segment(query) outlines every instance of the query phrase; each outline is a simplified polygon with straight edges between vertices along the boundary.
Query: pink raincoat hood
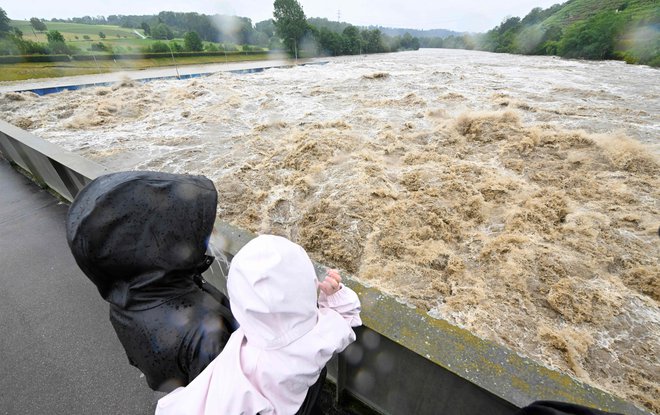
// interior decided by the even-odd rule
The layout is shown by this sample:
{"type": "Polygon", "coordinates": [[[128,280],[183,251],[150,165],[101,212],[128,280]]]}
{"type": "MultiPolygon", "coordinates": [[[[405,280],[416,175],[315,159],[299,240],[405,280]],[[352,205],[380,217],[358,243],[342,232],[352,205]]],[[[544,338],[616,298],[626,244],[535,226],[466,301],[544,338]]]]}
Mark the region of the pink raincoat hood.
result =
{"type": "Polygon", "coordinates": [[[231,303],[231,308],[249,343],[264,350],[278,349],[288,345],[310,331],[317,322],[316,277],[313,265],[303,248],[282,237],[267,235],[262,235],[252,240],[234,257],[230,268],[227,287],[231,303]]]}
{"type": "Polygon", "coordinates": [[[291,415],[297,412],[303,402],[309,387],[316,382],[322,369],[334,354],[342,351],[356,338],[352,327],[360,325],[360,303],[356,293],[344,285],[335,295],[317,297],[317,281],[313,265],[303,248],[284,238],[270,235],[262,235],[252,240],[239,251],[231,263],[227,285],[232,311],[240,326],[232,335],[221,354],[213,360],[205,370],[187,386],[176,390],[159,400],[155,415],[208,415],[212,414],[235,415],[291,415]]]}

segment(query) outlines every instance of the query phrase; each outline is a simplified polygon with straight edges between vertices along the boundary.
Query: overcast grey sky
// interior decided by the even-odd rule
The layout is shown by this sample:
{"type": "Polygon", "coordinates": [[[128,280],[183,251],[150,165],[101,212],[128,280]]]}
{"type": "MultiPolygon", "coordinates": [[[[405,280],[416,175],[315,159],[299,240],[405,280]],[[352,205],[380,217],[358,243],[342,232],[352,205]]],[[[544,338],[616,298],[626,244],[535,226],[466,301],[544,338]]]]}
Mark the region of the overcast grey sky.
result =
{"type": "MultiPolygon", "coordinates": [[[[319,17],[337,21],[339,15],[339,20],[360,26],[375,25],[389,27],[423,29],[446,29],[458,31],[481,32],[488,30],[499,24],[505,17],[512,16],[524,17],[534,7],[545,8],[565,0],[511,0],[503,1],[481,0],[385,0],[374,1],[353,0],[299,0],[307,17],[319,17]]],[[[73,0],[0,0],[0,5],[11,19],[24,20],[32,17],[47,18],[62,18],[119,14],[128,15],[156,14],[161,11],[196,12],[206,14],[224,14],[248,17],[255,23],[272,17],[273,0],[238,0],[222,1],[200,0],[117,0],[105,1],[73,0]]]]}

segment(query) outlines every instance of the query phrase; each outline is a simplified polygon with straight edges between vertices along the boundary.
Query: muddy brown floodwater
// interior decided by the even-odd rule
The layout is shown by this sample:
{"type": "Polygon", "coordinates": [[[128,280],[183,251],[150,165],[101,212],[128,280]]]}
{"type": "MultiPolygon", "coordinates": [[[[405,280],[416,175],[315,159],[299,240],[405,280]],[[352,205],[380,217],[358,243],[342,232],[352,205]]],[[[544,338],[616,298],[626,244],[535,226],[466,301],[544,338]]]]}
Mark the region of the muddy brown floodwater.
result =
{"type": "Polygon", "coordinates": [[[452,323],[660,414],[660,240],[657,229],[660,224],[660,71],[616,62],[590,62],[449,50],[424,50],[409,53],[331,59],[328,64],[273,70],[247,75],[218,74],[192,81],[131,82],[39,97],[28,93],[6,93],[0,97],[1,118],[112,169],[146,169],[203,174],[213,179],[219,191],[219,217],[241,228],[284,235],[303,245],[314,258],[452,323]]]}

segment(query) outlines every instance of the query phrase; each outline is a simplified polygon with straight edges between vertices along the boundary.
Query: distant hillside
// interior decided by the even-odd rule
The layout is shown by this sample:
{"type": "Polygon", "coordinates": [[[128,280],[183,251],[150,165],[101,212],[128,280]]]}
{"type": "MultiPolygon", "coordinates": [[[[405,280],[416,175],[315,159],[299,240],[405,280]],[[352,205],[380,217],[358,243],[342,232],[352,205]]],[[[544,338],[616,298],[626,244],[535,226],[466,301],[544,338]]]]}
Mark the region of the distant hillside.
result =
{"type": "Polygon", "coordinates": [[[380,27],[370,27],[371,29],[376,28],[382,31],[381,32],[390,36],[401,36],[408,32],[412,37],[425,38],[445,38],[449,36],[457,36],[462,34],[462,33],[444,29],[419,30],[413,29],[392,28],[380,27]]]}
{"type": "MultiPolygon", "coordinates": [[[[98,33],[104,33],[108,39],[117,38],[125,38],[140,39],[140,36],[135,33],[134,29],[126,28],[108,24],[98,25],[54,22],[44,21],[48,30],[56,30],[63,34],[66,41],[74,41],[84,38],[98,41],[103,40],[98,33]]],[[[12,20],[10,25],[20,30],[23,34],[23,38],[33,41],[46,41],[46,36],[45,32],[35,32],[29,21],[12,20]]]]}
{"type": "Polygon", "coordinates": [[[654,16],[657,20],[660,12],[660,6],[657,0],[571,0],[561,4],[560,8],[553,14],[543,21],[543,25],[565,27],[580,20],[586,20],[604,11],[624,12],[629,15],[636,21],[654,16]]]}
{"type": "Polygon", "coordinates": [[[475,36],[451,36],[440,42],[434,42],[433,47],[444,47],[474,49],[496,52],[539,55],[556,55],[570,58],[599,59],[619,59],[627,62],[660,66],[660,2],[656,0],[570,0],[562,4],[557,4],[547,9],[535,8],[524,17],[510,17],[494,28],[483,34],[475,36]]]}
{"type": "MultiPolygon", "coordinates": [[[[461,34],[461,33],[444,29],[423,30],[399,28],[393,28],[371,25],[363,29],[372,30],[376,29],[388,36],[396,37],[405,35],[407,33],[414,37],[421,38],[444,38],[450,36],[456,36],[461,34]]],[[[346,27],[353,26],[349,23],[345,22],[331,21],[326,18],[307,18],[308,23],[320,29],[324,28],[334,32],[341,33],[346,27]]]]}
{"type": "Polygon", "coordinates": [[[221,15],[208,15],[191,12],[162,11],[156,15],[133,15],[87,16],[62,19],[41,20],[37,18],[26,21],[0,21],[0,56],[8,56],[11,63],[18,61],[16,56],[25,56],[36,62],[48,61],[47,55],[61,55],[58,59],[67,60],[69,56],[90,56],[96,61],[96,55],[165,54],[184,53],[208,56],[235,51],[260,53],[264,50],[277,50],[288,49],[292,56],[299,57],[351,55],[416,50],[420,47],[420,40],[406,31],[402,36],[388,36],[377,29],[359,28],[344,22],[333,22],[326,19],[308,19],[309,29],[293,43],[291,37],[286,37],[285,42],[292,43],[292,48],[283,43],[277,32],[275,22],[271,19],[253,24],[250,18],[221,15]]]}

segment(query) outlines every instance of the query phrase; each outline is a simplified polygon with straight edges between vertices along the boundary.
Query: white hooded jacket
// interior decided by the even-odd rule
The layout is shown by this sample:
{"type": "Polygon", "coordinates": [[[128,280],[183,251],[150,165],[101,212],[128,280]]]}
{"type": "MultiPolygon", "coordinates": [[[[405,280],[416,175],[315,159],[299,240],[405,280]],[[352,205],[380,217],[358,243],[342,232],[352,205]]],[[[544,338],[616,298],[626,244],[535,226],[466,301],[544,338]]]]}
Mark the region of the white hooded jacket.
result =
{"type": "Polygon", "coordinates": [[[156,415],[211,414],[234,415],[292,415],[300,408],[310,386],[316,382],[322,369],[334,354],[342,351],[356,338],[352,328],[361,325],[359,300],[355,292],[344,286],[335,294],[327,297],[322,291],[317,300],[317,281],[313,265],[303,248],[284,238],[270,235],[262,235],[252,240],[239,251],[231,263],[227,285],[232,311],[240,326],[231,336],[223,351],[188,386],[175,390],[158,401],[156,415]]]}

